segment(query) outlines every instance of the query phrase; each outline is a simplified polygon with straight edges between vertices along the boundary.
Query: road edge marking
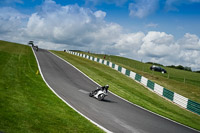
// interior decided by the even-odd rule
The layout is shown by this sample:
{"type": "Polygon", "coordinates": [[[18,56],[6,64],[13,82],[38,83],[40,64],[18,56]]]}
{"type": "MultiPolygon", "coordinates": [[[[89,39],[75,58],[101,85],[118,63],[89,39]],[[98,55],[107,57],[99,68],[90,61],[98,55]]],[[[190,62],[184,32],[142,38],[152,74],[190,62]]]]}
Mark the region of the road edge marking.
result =
{"type": "MultiPolygon", "coordinates": [[[[109,90],[110,93],[123,100],[133,105],[137,106],[137,107],[153,114],[163,118],[170,121],[182,126],[193,130],[199,132],[200,132],[199,130],[193,128],[188,126],[175,121],[171,119],[156,113],[146,109],[140,106],[129,101],[125,99],[110,91],[109,90]]],[[[100,85],[95,81],[88,76],[77,68],[70,63],[65,60],[57,55],[53,53],[50,51],[48,51],[65,62],[73,67],[89,79],[93,82],[99,86],[102,86],[100,85]]]]}
{"type": "Polygon", "coordinates": [[[112,132],[100,125],[89,118],[80,112],[71,105],[56,93],[50,86],[46,81],[44,77],[40,67],[39,62],[35,53],[35,52],[31,46],[33,52],[36,59],[37,64],[41,75],[43,80],[53,93],[58,97],[66,104],[78,113],[85,118],[95,125],[100,128],[104,131],[108,133],[112,133],[112,132]]]}

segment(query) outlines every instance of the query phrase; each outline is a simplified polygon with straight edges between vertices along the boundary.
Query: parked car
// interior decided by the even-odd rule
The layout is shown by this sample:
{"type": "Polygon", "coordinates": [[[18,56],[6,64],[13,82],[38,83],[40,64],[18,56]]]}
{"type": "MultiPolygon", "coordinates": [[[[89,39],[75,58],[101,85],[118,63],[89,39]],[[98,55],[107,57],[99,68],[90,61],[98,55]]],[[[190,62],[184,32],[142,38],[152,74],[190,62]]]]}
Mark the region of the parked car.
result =
{"type": "Polygon", "coordinates": [[[157,71],[163,73],[167,73],[167,71],[159,66],[152,65],[150,68],[150,70],[155,71],[157,71]]]}

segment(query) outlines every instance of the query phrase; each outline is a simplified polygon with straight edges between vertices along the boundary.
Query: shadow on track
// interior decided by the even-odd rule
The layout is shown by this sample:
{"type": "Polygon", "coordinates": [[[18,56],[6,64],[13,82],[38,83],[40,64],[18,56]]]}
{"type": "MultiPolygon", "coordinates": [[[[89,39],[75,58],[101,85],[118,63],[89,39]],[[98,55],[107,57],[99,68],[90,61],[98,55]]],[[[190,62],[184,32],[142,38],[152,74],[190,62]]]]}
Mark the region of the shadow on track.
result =
{"type": "Polygon", "coordinates": [[[103,100],[102,101],[102,102],[113,103],[118,103],[116,102],[111,100],[105,99],[103,100]]]}

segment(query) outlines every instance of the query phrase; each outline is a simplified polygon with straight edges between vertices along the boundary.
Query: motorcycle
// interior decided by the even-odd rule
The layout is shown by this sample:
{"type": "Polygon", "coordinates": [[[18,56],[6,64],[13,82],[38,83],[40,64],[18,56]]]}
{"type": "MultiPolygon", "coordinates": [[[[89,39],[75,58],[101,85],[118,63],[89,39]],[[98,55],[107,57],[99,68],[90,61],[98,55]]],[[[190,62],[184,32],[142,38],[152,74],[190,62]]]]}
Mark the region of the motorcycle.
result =
{"type": "Polygon", "coordinates": [[[108,94],[106,89],[103,90],[97,87],[97,90],[90,92],[89,95],[90,97],[94,97],[98,99],[100,101],[102,101],[108,94]]]}

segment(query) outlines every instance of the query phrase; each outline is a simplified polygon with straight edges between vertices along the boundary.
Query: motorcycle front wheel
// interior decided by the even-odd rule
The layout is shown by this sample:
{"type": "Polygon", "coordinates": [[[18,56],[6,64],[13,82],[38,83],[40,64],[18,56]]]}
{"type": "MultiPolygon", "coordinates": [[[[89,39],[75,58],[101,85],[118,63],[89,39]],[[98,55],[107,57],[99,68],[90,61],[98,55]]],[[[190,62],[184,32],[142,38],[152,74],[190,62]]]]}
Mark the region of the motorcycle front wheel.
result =
{"type": "Polygon", "coordinates": [[[93,95],[92,91],[91,93],[90,91],[89,96],[92,97],[93,95]]]}

